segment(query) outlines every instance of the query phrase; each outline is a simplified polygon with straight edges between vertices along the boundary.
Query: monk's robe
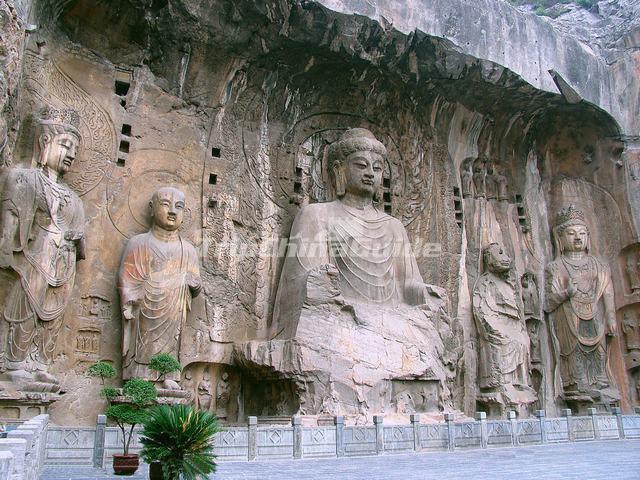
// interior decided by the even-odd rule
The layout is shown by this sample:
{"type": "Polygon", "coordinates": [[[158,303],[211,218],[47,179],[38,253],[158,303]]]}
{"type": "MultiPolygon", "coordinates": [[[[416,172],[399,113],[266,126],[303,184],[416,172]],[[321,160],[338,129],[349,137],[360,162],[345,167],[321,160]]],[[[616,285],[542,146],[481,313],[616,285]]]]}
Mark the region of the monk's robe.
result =
{"type": "Polygon", "coordinates": [[[191,306],[192,290],[198,291],[200,287],[200,276],[198,256],[194,246],[177,235],[175,240],[167,241],[159,239],[151,231],[131,238],[126,247],[122,260],[119,275],[119,287],[122,306],[134,304],[134,319],[124,320],[123,335],[123,378],[137,377],[149,379],[156,378],[146,369],[151,357],[160,353],[168,353],[180,359],[179,345],[181,332],[191,306]]]}

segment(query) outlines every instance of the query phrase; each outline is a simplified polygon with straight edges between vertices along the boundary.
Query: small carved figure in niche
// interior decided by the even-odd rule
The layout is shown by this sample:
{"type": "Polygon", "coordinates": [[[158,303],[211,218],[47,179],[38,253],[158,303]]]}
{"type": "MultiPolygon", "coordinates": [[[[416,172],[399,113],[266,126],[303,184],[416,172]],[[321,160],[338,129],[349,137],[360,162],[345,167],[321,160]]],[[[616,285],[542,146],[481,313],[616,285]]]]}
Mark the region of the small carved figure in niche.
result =
{"type": "Polygon", "coordinates": [[[498,187],[496,175],[496,167],[493,162],[489,162],[487,166],[487,170],[485,180],[485,184],[486,196],[488,200],[494,200],[498,198],[498,187]]]}
{"type": "Polygon", "coordinates": [[[473,174],[470,169],[470,162],[463,162],[463,167],[461,173],[461,183],[463,198],[469,198],[473,196],[473,174]]]}
{"type": "Polygon", "coordinates": [[[495,171],[494,178],[497,185],[498,195],[498,201],[508,201],[508,189],[507,178],[502,167],[498,167],[495,171]]]}
{"type": "Polygon", "coordinates": [[[355,425],[366,425],[368,422],[369,412],[368,414],[369,408],[367,402],[364,400],[358,400],[358,412],[355,418],[355,425]]]}
{"type": "Polygon", "coordinates": [[[192,401],[196,400],[195,390],[195,386],[192,372],[188,370],[184,371],[184,376],[180,384],[180,388],[188,393],[188,400],[192,401]]]}
{"type": "Polygon", "coordinates": [[[484,198],[486,195],[486,157],[480,157],[476,159],[473,165],[473,179],[475,194],[475,198],[484,198]]]}
{"type": "Polygon", "coordinates": [[[197,390],[197,407],[201,410],[208,411],[211,409],[212,399],[213,397],[209,371],[205,370],[203,376],[198,385],[197,390]]]}
{"type": "Polygon", "coordinates": [[[625,311],[623,315],[623,320],[622,327],[625,334],[627,349],[630,350],[640,350],[640,326],[638,320],[638,314],[635,312],[625,311]]]}
{"type": "Polygon", "coordinates": [[[618,397],[607,363],[607,335],[616,335],[616,324],[613,288],[609,266],[589,253],[590,248],[589,231],[583,212],[571,205],[558,212],[553,230],[557,259],[547,265],[545,276],[546,305],[545,310],[550,316],[552,340],[555,350],[557,374],[561,379],[565,399],[580,401],[599,400],[605,388],[608,396],[614,399],[618,397]]]}
{"type": "Polygon", "coordinates": [[[521,279],[523,305],[524,309],[524,315],[530,340],[531,349],[530,352],[530,358],[532,363],[541,363],[541,358],[539,333],[540,325],[540,298],[534,273],[526,272],[521,279]]]}
{"type": "Polygon", "coordinates": [[[478,330],[480,342],[479,369],[479,381],[481,389],[497,390],[506,385],[528,386],[527,372],[529,347],[530,342],[519,309],[515,286],[510,277],[511,259],[500,244],[493,243],[483,249],[483,256],[485,271],[478,280],[473,295],[473,312],[478,330]]]}
{"type": "Polygon", "coordinates": [[[0,208],[0,227],[2,231],[0,242],[0,268],[9,269],[15,274],[15,280],[8,293],[2,309],[2,338],[6,339],[3,358],[8,377],[19,386],[19,390],[58,391],[59,381],[48,372],[65,311],[68,305],[74,285],[77,261],[84,258],[84,212],[82,203],[77,194],[64,183],[63,177],[72,167],[81,139],[79,129],[80,120],[77,112],[70,109],[46,108],[40,112],[34,156],[37,164],[37,168],[12,168],[6,173],[0,208]]]}
{"type": "Polygon", "coordinates": [[[221,419],[226,419],[228,414],[227,410],[229,405],[230,395],[229,375],[227,372],[223,372],[217,384],[216,389],[216,416],[221,419]]]}
{"type": "Polygon", "coordinates": [[[285,338],[293,337],[305,298],[307,278],[312,270],[327,266],[339,279],[342,296],[349,302],[395,306],[399,304],[415,306],[427,304],[436,305],[446,294],[442,288],[425,284],[422,278],[405,229],[400,221],[373,206],[374,197],[382,181],[383,165],[386,149],[369,130],[359,128],[346,131],[340,139],[329,146],[330,170],[332,174],[338,199],[332,202],[306,205],[297,215],[291,230],[289,253],[286,257],[279,284],[274,308],[272,334],[285,338]],[[309,249],[308,245],[326,245],[326,248],[309,249]]]}
{"type": "Polygon", "coordinates": [[[415,403],[413,398],[409,391],[405,390],[397,394],[395,400],[397,413],[405,415],[414,414],[416,410],[415,407],[415,403]]]}
{"type": "Polygon", "coordinates": [[[640,292],[640,256],[636,259],[635,253],[629,253],[626,258],[626,268],[625,268],[628,278],[629,282],[629,286],[632,293],[640,292]]]}
{"type": "Polygon", "coordinates": [[[179,358],[180,335],[191,306],[191,299],[200,293],[201,284],[198,255],[194,247],[180,235],[178,230],[182,223],[185,206],[184,192],[174,188],[164,187],[155,192],[150,203],[152,214],[152,227],[149,232],[135,236],[129,240],[122,258],[119,275],[119,288],[124,319],[123,358],[123,378],[135,377],[153,380],[155,376],[148,369],[150,358],[159,353],[169,353],[179,358]]]}

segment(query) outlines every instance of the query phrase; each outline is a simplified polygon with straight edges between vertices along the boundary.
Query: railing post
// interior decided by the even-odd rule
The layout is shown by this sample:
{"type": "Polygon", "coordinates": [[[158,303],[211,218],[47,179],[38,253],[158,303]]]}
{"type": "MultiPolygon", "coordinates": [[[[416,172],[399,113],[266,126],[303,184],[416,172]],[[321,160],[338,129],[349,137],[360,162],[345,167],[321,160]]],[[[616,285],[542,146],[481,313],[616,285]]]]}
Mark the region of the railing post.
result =
{"type": "Polygon", "coordinates": [[[384,441],[383,416],[379,415],[374,415],[373,419],[376,431],[376,454],[382,454],[384,451],[384,441]]]}
{"type": "Polygon", "coordinates": [[[104,456],[105,444],[106,426],[107,420],[106,415],[98,415],[97,418],[96,428],[94,437],[93,458],[93,464],[94,468],[104,468],[104,456]]]}
{"type": "Polygon", "coordinates": [[[447,424],[448,434],[448,449],[451,451],[455,450],[455,427],[454,423],[455,415],[452,413],[445,413],[444,418],[447,424]]]}
{"type": "Polygon", "coordinates": [[[568,438],[570,442],[571,442],[575,441],[573,427],[572,417],[572,413],[571,409],[561,409],[561,416],[566,417],[568,432],[568,438]]]}
{"type": "Polygon", "coordinates": [[[620,407],[612,407],[612,413],[615,415],[617,423],[618,428],[619,436],[620,439],[624,439],[625,435],[622,415],[622,411],[620,407]]]}
{"type": "Polygon", "coordinates": [[[420,414],[411,414],[410,417],[411,425],[412,423],[414,442],[414,451],[421,451],[420,436],[420,414]]]}
{"type": "Polygon", "coordinates": [[[476,412],[475,419],[480,422],[480,430],[481,448],[486,449],[488,444],[488,436],[487,427],[486,412],[476,412]]]}
{"type": "Polygon", "coordinates": [[[335,416],[334,419],[334,423],[336,427],[336,457],[342,457],[345,455],[344,436],[344,416],[335,416]]]}
{"type": "Polygon", "coordinates": [[[589,415],[591,416],[594,435],[594,440],[598,440],[602,437],[601,436],[598,423],[597,414],[597,409],[595,408],[588,408],[587,410],[589,415]]]}
{"type": "Polygon", "coordinates": [[[514,411],[508,411],[507,413],[507,417],[510,422],[511,428],[511,438],[512,446],[517,446],[518,442],[517,441],[517,421],[516,412],[514,411]]]}
{"type": "Polygon", "coordinates": [[[251,461],[256,460],[257,456],[257,416],[248,416],[248,460],[251,461]]]}
{"type": "Polygon", "coordinates": [[[302,458],[302,427],[301,418],[297,415],[292,417],[293,435],[293,455],[294,459],[298,459],[302,458]]]}
{"type": "Polygon", "coordinates": [[[545,410],[537,410],[536,412],[536,416],[539,420],[541,433],[541,443],[546,444],[548,441],[546,429],[546,414],[545,410]]]}

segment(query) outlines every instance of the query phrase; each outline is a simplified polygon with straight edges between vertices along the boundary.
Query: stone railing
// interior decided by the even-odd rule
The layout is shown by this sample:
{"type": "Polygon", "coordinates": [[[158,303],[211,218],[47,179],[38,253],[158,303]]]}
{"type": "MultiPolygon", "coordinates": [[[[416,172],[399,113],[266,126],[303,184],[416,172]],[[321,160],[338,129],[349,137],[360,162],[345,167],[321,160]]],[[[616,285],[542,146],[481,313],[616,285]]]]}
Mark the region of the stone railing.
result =
{"type": "MultiPolygon", "coordinates": [[[[528,445],[593,440],[626,439],[640,439],[640,407],[634,415],[623,415],[619,409],[613,409],[612,414],[597,414],[593,408],[588,416],[572,416],[570,410],[563,411],[563,417],[547,418],[544,411],[538,411],[533,419],[516,419],[515,412],[510,412],[507,420],[488,420],[483,412],[477,413],[475,421],[456,422],[453,414],[445,414],[445,423],[422,424],[419,415],[412,415],[410,425],[385,425],[382,416],[374,416],[374,424],[366,426],[346,426],[343,417],[334,417],[333,426],[304,427],[300,417],[293,417],[289,426],[258,424],[257,417],[249,417],[247,426],[229,427],[214,437],[215,452],[219,461],[243,461],[300,458],[338,457],[452,450],[474,448],[515,447],[528,445]]],[[[120,429],[106,426],[106,418],[101,415],[95,428],[49,427],[45,465],[77,465],[101,467],[109,465],[113,454],[122,452],[122,441],[120,429]]],[[[140,446],[137,440],[139,429],[131,443],[131,452],[137,452],[140,446]]]]}
{"type": "Polygon", "coordinates": [[[6,438],[0,438],[0,479],[15,480],[38,480],[44,465],[46,440],[49,421],[49,415],[39,415],[30,420],[26,421],[13,430],[8,432],[6,438]]]}

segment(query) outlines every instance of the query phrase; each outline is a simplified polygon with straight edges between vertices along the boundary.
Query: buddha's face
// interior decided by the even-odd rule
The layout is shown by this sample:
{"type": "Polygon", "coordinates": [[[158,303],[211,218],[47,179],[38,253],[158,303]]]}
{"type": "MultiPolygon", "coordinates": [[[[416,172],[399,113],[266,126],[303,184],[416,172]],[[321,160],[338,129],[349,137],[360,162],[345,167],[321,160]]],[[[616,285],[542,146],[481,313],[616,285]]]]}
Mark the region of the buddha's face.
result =
{"type": "Polygon", "coordinates": [[[498,273],[505,272],[509,270],[511,266],[511,259],[502,246],[495,244],[488,246],[487,254],[485,252],[485,259],[487,270],[498,273]]]}
{"type": "Polygon", "coordinates": [[[588,228],[584,225],[571,225],[563,230],[560,235],[560,240],[563,252],[577,252],[586,251],[589,237],[588,228]]]}
{"type": "Polygon", "coordinates": [[[170,231],[176,230],[181,226],[183,219],[183,213],[185,206],[185,201],[184,194],[179,190],[172,188],[162,188],[155,193],[151,203],[153,221],[155,225],[165,230],[170,231]]]}
{"type": "Polygon", "coordinates": [[[351,154],[345,159],[343,168],[344,168],[346,184],[346,192],[360,196],[372,196],[379,188],[382,182],[383,170],[383,158],[379,154],[369,151],[358,151],[351,154]]]}
{"type": "Polygon", "coordinates": [[[79,142],[78,137],[71,133],[62,133],[51,136],[48,133],[42,136],[43,155],[42,164],[62,175],[68,172],[71,168],[75,159],[79,142]]]}

